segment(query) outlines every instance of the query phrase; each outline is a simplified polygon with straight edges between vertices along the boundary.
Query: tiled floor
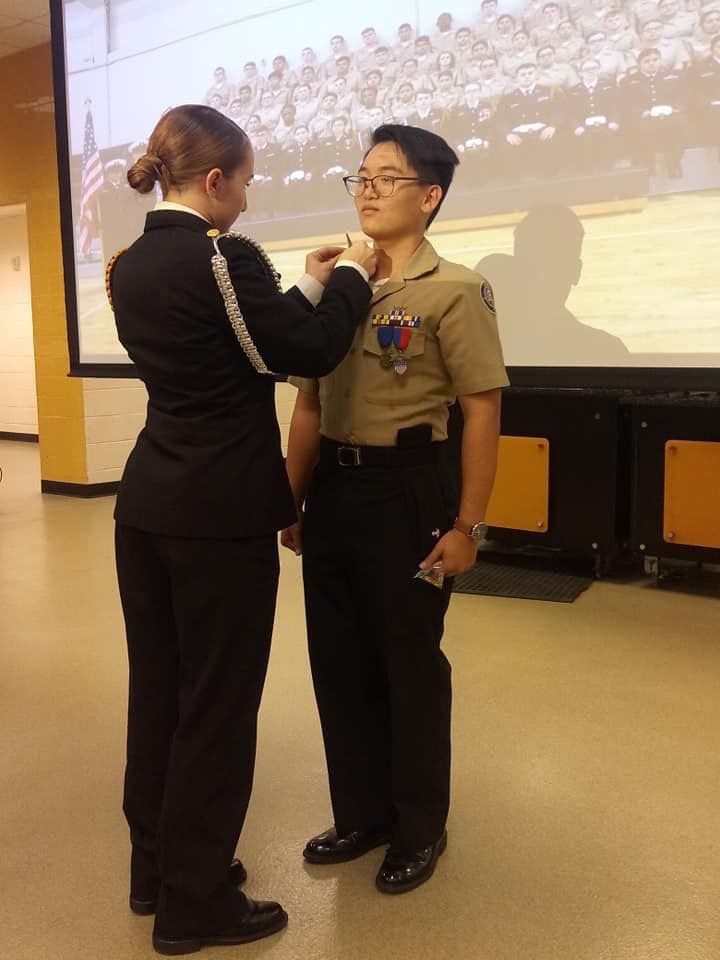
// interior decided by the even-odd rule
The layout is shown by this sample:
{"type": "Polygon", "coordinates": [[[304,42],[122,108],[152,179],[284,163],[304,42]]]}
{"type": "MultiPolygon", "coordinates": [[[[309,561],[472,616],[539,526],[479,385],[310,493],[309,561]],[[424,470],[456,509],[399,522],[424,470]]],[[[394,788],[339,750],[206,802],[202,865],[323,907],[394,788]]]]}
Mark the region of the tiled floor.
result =
{"type": "MultiPolygon", "coordinates": [[[[249,869],[248,893],[281,899],[291,916],[286,933],[254,945],[208,951],[208,956],[276,960],[718,960],[720,950],[720,601],[657,590],[650,582],[595,584],[572,605],[461,596],[453,599],[445,641],[455,678],[454,796],[449,846],[432,881],[411,895],[393,899],[374,892],[373,878],[382,853],[334,868],[308,868],[299,857],[304,840],[330,822],[320,737],[308,673],[297,562],[288,555],[284,563],[275,643],[261,719],[256,788],[240,851],[249,869]]],[[[84,501],[40,496],[37,446],[0,442],[0,731],[0,959],[9,960],[140,960],[151,957],[151,921],[131,915],[127,907],[127,836],[120,809],[127,665],[112,560],[112,499],[84,501]]]]}

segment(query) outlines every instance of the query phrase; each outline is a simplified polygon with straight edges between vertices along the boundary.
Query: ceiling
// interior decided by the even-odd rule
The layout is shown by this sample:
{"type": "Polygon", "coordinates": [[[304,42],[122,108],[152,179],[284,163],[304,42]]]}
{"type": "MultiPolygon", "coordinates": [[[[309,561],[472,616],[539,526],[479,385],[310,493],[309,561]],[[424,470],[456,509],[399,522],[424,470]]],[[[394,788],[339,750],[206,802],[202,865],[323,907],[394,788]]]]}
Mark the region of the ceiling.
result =
{"type": "Polygon", "coordinates": [[[50,38],[50,25],[49,0],[0,0],[0,58],[11,55],[25,49],[49,42],[50,38]]]}

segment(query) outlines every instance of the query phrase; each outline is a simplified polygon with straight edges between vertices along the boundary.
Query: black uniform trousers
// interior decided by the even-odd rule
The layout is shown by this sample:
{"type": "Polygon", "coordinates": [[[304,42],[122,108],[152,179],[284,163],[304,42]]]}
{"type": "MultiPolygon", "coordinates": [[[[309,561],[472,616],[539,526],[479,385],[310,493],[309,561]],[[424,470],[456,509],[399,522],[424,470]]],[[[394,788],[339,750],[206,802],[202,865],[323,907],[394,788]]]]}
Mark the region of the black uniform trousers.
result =
{"type": "Polygon", "coordinates": [[[635,164],[649,168],[651,175],[655,172],[657,158],[663,156],[669,176],[681,176],[681,161],[687,139],[687,125],[684,117],[675,114],[669,117],[647,118],[634,121],[630,134],[632,159],[635,164]]]}
{"type": "Polygon", "coordinates": [[[542,179],[551,177],[555,172],[557,164],[560,158],[557,132],[552,139],[545,141],[541,140],[538,132],[529,132],[521,135],[522,144],[515,146],[505,143],[502,154],[504,178],[511,181],[517,178],[523,178],[542,179]]]}
{"type": "Polygon", "coordinates": [[[241,539],[191,539],[163,536],[120,524],[116,525],[116,558],[120,593],[126,626],[130,669],[129,710],[124,810],[131,831],[133,882],[137,889],[160,878],[165,888],[188,900],[205,900],[222,885],[237,844],[250,797],[256,749],[256,720],[268,662],[279,572],[276,536],[241,539]]]}
{"type": "Polygon", "coordinates": [[[306,506],[303,549],[305,593],[311,666],[323,732],[335,824],[339,834],[386,824],[392,827],[393,846],[408,852],[421,849],[440,839],[449,809],[451,684],[450,666],[440,647],[452,582],[447,579],[442,590],[414,578],[420,563],[455,520],[457,503],[446,472],[439,464],[385,467],[339,467],[330,453],[317,467],[306,506]]]}
{"type": "Polygon", "coordinates": [[[618,132],[614,132],[605,125],[594,127],[585,127],[582,135],[578,136],[573,134],[568,140],[568,156],[575,168],[586,174],[595,174],[611,170],[618,158],[620,150],[620,142],[618,132]]]}

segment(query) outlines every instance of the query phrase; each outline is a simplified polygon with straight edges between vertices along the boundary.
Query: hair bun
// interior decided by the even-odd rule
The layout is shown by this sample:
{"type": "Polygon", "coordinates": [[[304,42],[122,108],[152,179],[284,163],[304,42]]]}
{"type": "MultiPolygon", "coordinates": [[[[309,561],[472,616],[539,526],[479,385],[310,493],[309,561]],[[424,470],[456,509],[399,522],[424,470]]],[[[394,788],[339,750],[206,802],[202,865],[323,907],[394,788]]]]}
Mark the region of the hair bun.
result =
{"type": "Polygon", "coordinates": [[[140,193],[145,194],[150,193],[154,188],[155,184],[160,178],[160,170],[162,166],[162,162],[158,156],[147,153],[142,156],[133,164],[128,172],[127,177],[128,183],[132,188],[140,193]]]}

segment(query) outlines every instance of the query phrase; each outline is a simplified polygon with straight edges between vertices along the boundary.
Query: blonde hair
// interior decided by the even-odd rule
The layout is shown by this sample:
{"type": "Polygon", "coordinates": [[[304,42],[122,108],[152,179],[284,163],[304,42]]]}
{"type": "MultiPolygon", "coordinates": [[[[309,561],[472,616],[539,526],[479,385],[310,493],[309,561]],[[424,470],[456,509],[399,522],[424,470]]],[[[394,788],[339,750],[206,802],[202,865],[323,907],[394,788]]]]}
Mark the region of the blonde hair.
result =
{"type": "Polygon", "coordinates": [[[157,123],[149,139],[146,153],[133,164],[127,174],[128,183],[134,190],[144,194],[150,193],[159,181],[164,197],[172,188],[180,188],[214,168],[218,168],[228,177],[245,160],[251,148],[248,136],[235,122],[209,106],[191,104],[176,107],[166,112],[157,123]]]}

